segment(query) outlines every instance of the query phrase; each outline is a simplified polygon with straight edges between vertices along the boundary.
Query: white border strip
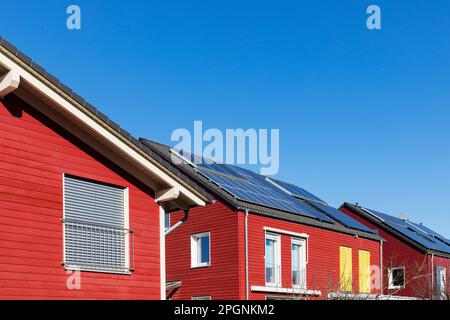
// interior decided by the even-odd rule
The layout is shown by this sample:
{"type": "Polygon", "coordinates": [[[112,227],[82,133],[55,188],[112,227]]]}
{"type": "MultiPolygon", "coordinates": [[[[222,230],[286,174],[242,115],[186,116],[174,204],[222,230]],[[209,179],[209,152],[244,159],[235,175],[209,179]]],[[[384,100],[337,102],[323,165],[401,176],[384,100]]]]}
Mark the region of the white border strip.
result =
{"type": "Polygon", "coordinates": [[[264,231],[269,232],[280,234],[288,235],[300,238],[305,238],[305,239],[309,238],[309,235],[304,233],[297,233],[289,231],[279,229],[268,227],[264,227],[264,231]]]}
{"type": "Polygon", "coordinates": [[[346,293],[336,292],[332,292],[328,294],[328,299],[354,300],[406,300],[404,301],[413,300],[421,300],[421,299],[413,297],[403,296],[381,295],[371,294],[356,294],[346,293]]]}
{"type": "Polygon", "coordinates": [[[285,294],[299,295],[308,296],[319,296],[321,295],[321,291],[315,290],[307,290],[291,288],[272,287],[256,286],[252,286],[251,289],[252,292],[272,293],[285,294]]]}
{"type": "Polygon", "coordinates": [[[165,211],[164,209],[161,205],[159,210],[160,230],[160,274],[161,296],[161,300],[166,300],[166,265],[165,242],[166,238],[165,233],[165,211]]]}

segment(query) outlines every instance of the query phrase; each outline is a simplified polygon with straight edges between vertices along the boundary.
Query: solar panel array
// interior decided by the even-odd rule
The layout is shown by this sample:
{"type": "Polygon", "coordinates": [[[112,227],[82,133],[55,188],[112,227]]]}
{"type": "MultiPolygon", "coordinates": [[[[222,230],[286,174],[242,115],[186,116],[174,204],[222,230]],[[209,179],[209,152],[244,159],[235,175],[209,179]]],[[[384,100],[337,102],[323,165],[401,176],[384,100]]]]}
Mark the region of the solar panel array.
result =
{"type": "Polygon", "coordinates": [[[268,181],[282,189],[284,191],[290,194],[295,197],[296,197],[312,202],[316,202],[325,204],[327,203],[304,189],[292,184],[279,180],[275,179],[267,178],[268,181]]]}
{"type": "Polygon", "coordinates": [[[335,221],[349,228],[353,229],[367,232],[371,233],[375,233],[377,231],[372,230],[366,226],[349,216],[345,214],[339,210],[328,205],[327,203],[311,193],[293,184],[282,181],[269,178],[265,178],[281,190],[295,198],[303,199],[304,203],[320,211],[335,221]]]}
{"type": "Polygon", "coordinates": [[[247,202],[304,216],[332,224],[339,224],[352,229],[373,233],[375,232],[338,210],[327,205],[324,201],[302,188],[279,180],[270,179],[240,167],[226,164],[216,163],[184,152],[184,157],[195,161],[198,172],[237,199],[247,202]]]}
{"type": "Polygon", "coordinates": [[[423,232],[427,233],[428,234],[434,238],[450,246],[450,240],[447,239],[441,235],[432,230],[425,226],[424,225],[411,222],[409,223],[411,223],[423,232]]]}
{"type": "Polygon", "coordinates": [[[290,197],[268,183],[263,179],[257,175],[239,168],[220,164],[210,165],[204,166],[203,164],[198,166],[199,172],[211,181],[219,186],[238,199],[244,201],[301,215],[330,223],[334,222],[320,212],[300,201],[290,197]]]}
{"type": "Polygon", "coordinates": [[[347,215],[341,211],[328,205],[323,204],[319,203],[312,203],[312,205],[316,207],[341,223],[349,228],[350,228],[373,233],[374,231],[358,221],[347,215]]]}
{"type": "Polygon", "coordinates": [[[364,208],[365,211],[381,221],[391,228],[397,231],[412,240],[426,248],[446,253],[450,253],[450,245],[446,244],[443,237],[438,234],[430,229],[424,226],[405,220],[398,218],[379,212],[370,209],[364,208]],[[443,240],[439,240],[440,236],[443,240]]]}

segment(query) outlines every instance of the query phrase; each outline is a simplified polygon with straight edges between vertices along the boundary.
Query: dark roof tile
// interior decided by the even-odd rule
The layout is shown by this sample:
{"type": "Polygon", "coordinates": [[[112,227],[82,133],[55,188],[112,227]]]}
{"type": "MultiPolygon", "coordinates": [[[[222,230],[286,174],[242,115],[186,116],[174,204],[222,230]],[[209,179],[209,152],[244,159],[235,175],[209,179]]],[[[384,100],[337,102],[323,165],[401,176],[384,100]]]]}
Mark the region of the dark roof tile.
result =
{"type": "Polygon", "coordinates": [[[38,64],[36,62],[32,61],[31,66],[33,69],[43,76],[45,76],[46,72],[46,70],[38,64]]]}
{"type": "Polygon", "coordinates": [[[32,62],[32,59],[23,53],[19,51],[16,54],[17,57],[19,58],[28,65],[31,66],[32,62]]]}
{"type": "Polygon", "coordinates": [[[74,92],[72,92],[71,97],[81,105],[84,105],[85,101],[85,99],[74,92]]]}
{"type": "Polygon", "coordinates": [[[16,47],[4,39],[2,39],[1,44],[2,46],[15,55],[16,55],[17,51],[18,51],[16,47]]]}
{"type": "Polygon", "coordinates": [[[86,102],[82,105],[93,114],[96,114],[97,113],[97,109],[91,104],[89,102],[85,101],[86,102]]]}
{"type": "Polygon", "coordinates": [[[132,136],[130,139],[131,142],[137,146],[141,145],[140,144],[139,140],[132,136]]]}
{"type": "Polygon", "coordinates": [[[107,116],[98,110],[97,109],[96,116],[104,122],[107,123],[109,119],[107,116]]]}
{"type": "Polygon", "coordinates": [[[121,128],[120,127],[119,131],[123,137],[124,136],[126,139],[130,139],[131,138],[131,134],[127,131],[121,128]]]}
{"type": "Polygon", "coordinates": [[[56,86],[60,85],[59,84],[59,80],[48,72],[46,72],[44,76],[46,79],[56,86]]]}
{"type": "Polygon", "coordinates": [[[109,118],[108,125],[109,125],[114,129],[117,131],[119,131],[120,127],[120,125],[110,119],[109,118]]]}
{"type": "Polygon", "coordinates": [[[69,96],[73,95],[72,94],[72,90],[67,86],[61,82],[59,82],[58,87],[60,89],[69,96]]]}

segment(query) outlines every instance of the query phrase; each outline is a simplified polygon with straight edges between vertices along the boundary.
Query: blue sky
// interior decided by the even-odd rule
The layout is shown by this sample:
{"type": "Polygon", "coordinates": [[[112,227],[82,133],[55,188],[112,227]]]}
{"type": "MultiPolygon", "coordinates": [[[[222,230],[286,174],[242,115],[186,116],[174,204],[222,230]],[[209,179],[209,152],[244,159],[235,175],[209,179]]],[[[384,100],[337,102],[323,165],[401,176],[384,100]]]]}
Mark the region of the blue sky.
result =
{"type": "Polygon", "coordinates": [[[173,129],[192,128],[194,120],[202,120],[205,128],[280,128],[281,166],[278,177],[300,185],[337,206],[344,201],[357,202],[377,210],[397,215],[403,213],[412,219],[426,224],[450,238],[450,89],[450,1],[444,0],[387,1],[381,0],[309,1],[132,1],[41,0],[37,1],[9,1],[0,20],[1,35],[11,42],[136,136],[143,136],[169,144],[173,129]],[[82,9],[82,31],[66,30],[66,7],[74,2],[82,9]],[[371,4],[380,5],[382,12],[382,31],[369,31],[366,27],[366,8],[371,4]]]}

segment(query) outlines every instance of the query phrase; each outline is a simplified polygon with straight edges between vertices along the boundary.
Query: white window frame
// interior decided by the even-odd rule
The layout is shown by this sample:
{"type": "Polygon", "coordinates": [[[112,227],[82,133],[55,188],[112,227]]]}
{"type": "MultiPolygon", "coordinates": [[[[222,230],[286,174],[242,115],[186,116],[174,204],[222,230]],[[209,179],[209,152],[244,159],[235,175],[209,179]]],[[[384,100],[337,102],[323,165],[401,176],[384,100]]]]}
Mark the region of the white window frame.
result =
{"type": "Polygon", "coordinates": [[[204,233],[200,233],[191,235],[191,268],[201,268],[210,267],[212,258],[211,255],[211,236],[210,232],[202,232],[204,233]],[[209,239],[209,261],[206,263],[198,263],[199,259],[198,245],[197,243],[199,238],[203,238],[204,237],[208,237],[209,239]]]}
{"type": "MultiPolygon", "coordinates": [[[[124,237],[125,241],[125,264],[124,271],[118,271],[99,268],[91,268],[81,267],[74,265],[64,265],[65,270],[74,271],[83,271],[99,273],[112,274],[131,274],[130,259],[130,232],[127,232],[124,237]]],[[[118,188],[122,188],[124,193],[124,229],[129,230],[129,188],[117,186],[118,188]]],[[[63,222],[66,217],[65,207],[65,179],[66,175],[68,175],[76,178],[85,179],[84,177],[62,173],[62,190],[63,218],[63,222]]],[[[63,259],[62,261],[66,262],[66,250],[65,227],[64,222],[62,225],[63,255],[63,259]]],[[[90,181],[101,184],[105,183],[97,180],[88,179],[90,181]]]]}
{"type": "Polygon", "coordinates": [[[393,267],[388,269],[388,277],[389,283],[388,288],[391,290],[396,290],[403,289],[405,288],[406,276],[406,271],[404,266],[400,267],[393,267]],[[392,283],[394,282],[393,276],[393,272],[397,270],[403,270],[403,285],[401,286],[396,286],[392,283]]]}
{"type": "MultiPolygon", "coordinates": [[[[292,282],[292,287],[295,289],[306,290],[307,288],[307,243],[308,243],[306,239],[296,238],[291,238],[291,261],[293,256],[292,247],[293,245],[297,245],[300,246],[299,261],[300,273],[304,272],[303,278],[304,282],[299,285],[297,285],[292,282]]],[[[293,267],[292,261],[291,262],[291,281],[293,281],[292,277],[293,267]]]]}
{"type": "Polygon", "coordinates": [[[211,296],[193,296],[192,295],[191,300],[196,301],[207,301],[212,300],[211,296]]]}
{"type": "Polygon", "coordinates": [[[266,253],[264,256],[264,266],[265,282],[267,287],[281,287],[282,283],[281,262],[281,235],[267,232],[265,233],[264,246],[264,253],[266,250],[266,243],[267,239],[275,241],[274,252],[275,250],[274,256],[275,254],[275,282],[271,283],[266,282],[267,278],[266,261],[266,253]]]}

